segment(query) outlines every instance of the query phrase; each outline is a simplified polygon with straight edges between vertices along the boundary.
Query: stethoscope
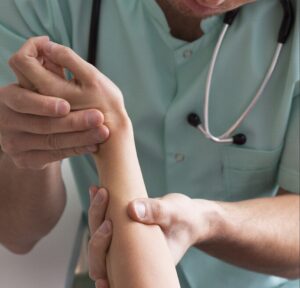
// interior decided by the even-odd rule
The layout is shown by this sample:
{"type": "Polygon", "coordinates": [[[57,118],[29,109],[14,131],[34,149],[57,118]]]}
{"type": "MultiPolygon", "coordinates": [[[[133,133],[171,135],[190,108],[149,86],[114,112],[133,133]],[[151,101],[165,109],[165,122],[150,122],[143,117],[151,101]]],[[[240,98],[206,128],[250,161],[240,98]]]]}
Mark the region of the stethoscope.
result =
{"type": "MultiPolygon", "coordinates": [[[[206,138],[211,140],[216,143],[232,143],[238,145],[243,145],[246,143],[247,139],[246,135],[241,133],[235,135],[234,133],[241,125],[244,120],[251,112],[259,100],[270,80],[277,65],[280,54],[281,55],[283,44],[285,44],[292,29],[294,22],[294,14],[292,4],[290,0],[279,0],[283,9],[283,18],[279,32],[277,41],[278,43],[269,68],[259,88],[256,92],[256,94],[248,106],[232,126],[224,133],[220,136],[215,136],[211,133],[209,125],[209,107],[210,93],[213,75],[218,55],[228,29],[234,21],[240,10],[240,8],[226,13],[223,22],[224,22],[224,26],[218,40],[210,63],[206,84],[203,111],[204,119],[204,123],[203,125],[201,119],[197,113],[190,113],[187,117],[188,123],[204,134],[206,138]]],[[[97,55],[97,49],[99,30],[101,0],[93,0],[92,13],[91,19],[88,58],[89,63],[95,66],[97,55]]]]}

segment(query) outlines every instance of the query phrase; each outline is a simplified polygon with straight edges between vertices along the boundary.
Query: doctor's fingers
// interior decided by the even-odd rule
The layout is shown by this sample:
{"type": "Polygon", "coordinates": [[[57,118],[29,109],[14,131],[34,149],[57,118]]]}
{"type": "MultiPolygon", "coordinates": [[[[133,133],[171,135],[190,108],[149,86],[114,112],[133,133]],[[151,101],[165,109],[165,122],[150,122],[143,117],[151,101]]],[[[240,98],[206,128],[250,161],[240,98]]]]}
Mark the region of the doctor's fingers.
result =
{"type": "Polygon", "coordinates": [[[168,229],[172,221],[173,212],[168,202],[163,200],[163,198],[146,198],[144,199],[137,199],[129,203],[127,211],[129,216],[132,220],[137,221],[144,224],[153,225],[159,225],[163,229],[168,229]]]}
{"type": "Polygon", "coordinates": [[[14,131],[25,132],[42,135],[54,134],[59,133],[63,133],[76,132],[88,130],[98,127],[102,125],[104,121],[104,117],[102,113],[95,109],[71,112],[67,116],[58,118],[42,117],[33,115],[25,114],[18,113],[13,111],[6,107],[0,107],[0,131],[14,131]]]}
{"type": "Polygon", "coordinates": [[[99,279],[101,280],[97,280],[95,284],[96,288],[109,288],[109,285],[107,280],[103,280],[99,279]]]}
{"type": "Polygon", "coordinates": [[[9,85],[0,89],[0,96],[2,103],[8,107],[12,110],[24,114],[29,114],[41,116],[58,117],[67,115],[70,111],[70,105],[67,101],[48,96],[42,95],[20,87],[21,86],[14,84],[9,85]]]}
{"type": "Polygon", "coordinates": [[[89,243],[88,252],[89,266],[89,270],[90,278],[96,281],[101,279],[102,281],[107,279],[106,258],[107,252],[109,248],[112,238],[112,222],[109,220],[105,220],[102,224],[97,230],[91,238],[89,243]]]}
{"type": "Polygon", "coordinates": [[[93,146],[65,149],[49,151],[30,151],[17,154],[10,155],[11,158],[16,166],[21,169],[40,170],[45,169],[48,165],[52,163],[57,162],[70,157],[77,156],[85,154],[93,153],[97,151],[98,147],[97,145],[93,145],[93,146]]]}
{"type": "Polygon", "coordinates": [[[108,131],[105,126],[101,125],[99,128],[91,129],[86,131],[70,133],[62,133],[54,134],[42,135],[20,132],[13,132],[3,131],[1,134],[1,141],[2,149],[5,153],[10,154],[15,154],[28,151],[35,150],[44,151],[65,149],[96,145],[103,143],[107,139],[108,135],[108,131]]]}
{"type": "Polygon", "coordinates": [[[94,191],[93,192],[93,188],[91,188],[90,191],[91,196],[90,197],[90,207],[88,213],[88,217],[90,232],[91,235],[93,235],[104,221],[109,199],[107,190],[103,188],[97,189],[95,195],[92,195],[94,191]]]}

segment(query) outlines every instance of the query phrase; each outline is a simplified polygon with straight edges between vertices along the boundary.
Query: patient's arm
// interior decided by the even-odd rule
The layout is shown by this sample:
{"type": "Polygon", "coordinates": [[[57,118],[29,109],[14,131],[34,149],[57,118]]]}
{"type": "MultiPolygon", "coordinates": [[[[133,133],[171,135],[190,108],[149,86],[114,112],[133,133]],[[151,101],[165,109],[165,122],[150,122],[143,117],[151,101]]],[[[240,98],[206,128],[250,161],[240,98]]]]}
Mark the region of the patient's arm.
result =
{"type": "Polygon", "coordinates": [[[120,123],[119,127],[112,131],[110,138],[106,143],[101,146],[99,152],[94,156],[101,178],[101,185],[108,188],[110,195],[110,199],[107,216],[113,223],[113,237],[107,260],[108,268],[108,277],[111,287],[139,287],[143,288],[164,287],[179,287],[174,265],[170,253],[163,235],[159,227],[153,226],[146,227],[128,219],[126,211],[128,203],[134,199],[147,196],[136,153],[131,125],[126,115],[120,123]]]}
{"type": "MultiPolygon", "coordinates": [[[[122,95],[118,88],[107,78],[96,69],[84,61],[71,50],[59,45],[45,46],[36,47],[36,53],[28,53],[26,58],[18,57],[14,63],[19,72],[22,71],[26,77],[40,93],[63,98],[70,102],[72,109],[78,110],[89,108],[97,108],[104,114],[105,124],[110,129],[110,137],[107,142],[101,145],[94,157],[100,177],[101,184],[108,189],[110,199],[107,216],[113,223],[113,238],[107,258],[108,279],[112,288],[152,288],[156,287],[163,288],[180,288],[175,268],[170,252],[161,230],[156,226],[146,226],[132,221],[127,217],[126,208],[128,203],[137,198],[147,196],[147,194],[136,153],[133,131],[130,120],[125,110],[122,95]],[[35,58],[44,52],[50,61],[62,67],[69,69],[75,76],[73,80],[68,82],[45,69],[35,58]]],[[[26,53],[30,47],[25,45],[22,49],[26,53]]]]}

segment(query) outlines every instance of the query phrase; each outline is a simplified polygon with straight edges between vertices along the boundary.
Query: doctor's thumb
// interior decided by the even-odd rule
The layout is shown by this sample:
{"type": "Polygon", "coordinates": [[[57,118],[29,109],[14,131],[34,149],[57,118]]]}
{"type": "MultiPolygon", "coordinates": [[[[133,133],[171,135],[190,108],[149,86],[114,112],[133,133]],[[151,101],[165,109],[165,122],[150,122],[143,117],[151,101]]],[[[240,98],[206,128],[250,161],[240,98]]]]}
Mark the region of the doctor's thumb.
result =
{"type": "Polygon", "coordinates": [[[150,199],[144,198],[146,199],[138,199],[131,202],[128,207],[128,214],[131,219],[138,222],[151,225],[154,224],[158,225],[162,227],[169,223],[170,217],[170,213],[168,213],[167,205],[163,200],[159,199],[150,199]]]}

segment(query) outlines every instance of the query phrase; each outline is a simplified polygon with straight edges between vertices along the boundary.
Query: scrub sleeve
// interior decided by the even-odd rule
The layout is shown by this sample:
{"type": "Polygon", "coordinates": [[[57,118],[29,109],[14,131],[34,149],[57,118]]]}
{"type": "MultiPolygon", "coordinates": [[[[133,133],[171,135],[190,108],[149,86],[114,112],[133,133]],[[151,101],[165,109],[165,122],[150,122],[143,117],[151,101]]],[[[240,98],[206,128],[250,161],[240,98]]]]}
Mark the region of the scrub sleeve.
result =
{"type": "Polygon", "coordinates": [[[299,165],[300,159],[299,151],[300,143],[300,116],[299,118],[300,110],[300,94],[299,96],[294,97],[291,109],[291,112],[288,126],[281,160],[279,168],[278,182],[279,186],[283,188],[287,191],[296,193],[300,193],[299,183],[300,179],[299,165]]]}

